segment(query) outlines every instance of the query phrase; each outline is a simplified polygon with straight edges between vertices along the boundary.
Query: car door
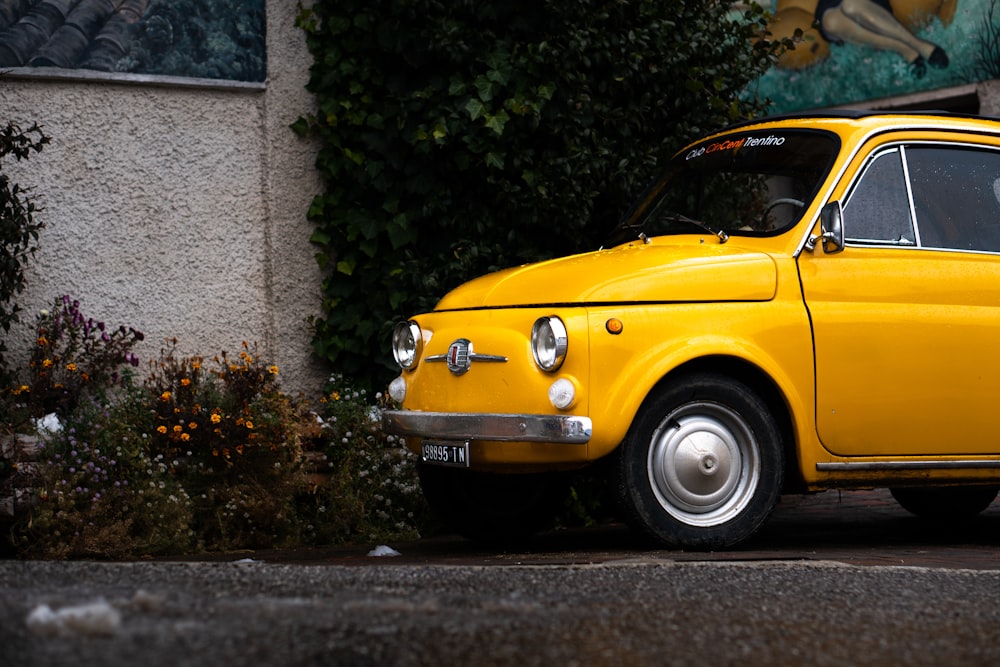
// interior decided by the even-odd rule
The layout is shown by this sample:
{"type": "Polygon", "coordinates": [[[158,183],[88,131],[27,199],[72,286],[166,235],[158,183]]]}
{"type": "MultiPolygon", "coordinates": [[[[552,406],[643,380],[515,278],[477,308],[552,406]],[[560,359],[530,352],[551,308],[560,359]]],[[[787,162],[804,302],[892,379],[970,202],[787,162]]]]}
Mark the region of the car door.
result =
{"type": "Polygon", "coordinates": [[[799,255],[800,279],[814,334],[817,427],[820,440],[830,452],[843,456],[972,455],[1000,452],[1000,427],[996,419],[1000,396],[1000,153],[995,146],[927,140],[884,142],[859,156],[847,177],[852,183],[841,193],[845,250],[828,255],[820,245],[799,255]]]}

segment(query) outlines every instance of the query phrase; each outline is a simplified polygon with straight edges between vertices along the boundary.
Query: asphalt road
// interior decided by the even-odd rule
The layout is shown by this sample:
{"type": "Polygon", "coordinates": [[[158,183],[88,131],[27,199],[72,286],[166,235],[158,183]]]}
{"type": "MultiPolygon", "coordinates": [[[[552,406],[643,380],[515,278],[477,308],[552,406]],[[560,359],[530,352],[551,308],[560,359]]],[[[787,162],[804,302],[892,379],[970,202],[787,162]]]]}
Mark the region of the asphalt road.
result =
{"type": "Polygon", "coordinates": [[[549,534],[522,551],[492,552],[451,537],[392,546],[400,556],[369,557],[370,547],[226,555],[200,561],[119,563],[0,561],[0,666],[103,665],[426,665],[1000,665],[1000,509],[995,505],[975,522],[932,526],[908,517],[878,493],[787,499],[762,534],[744,549],[712,555],[650,550],[619,526],[549,534]]]}

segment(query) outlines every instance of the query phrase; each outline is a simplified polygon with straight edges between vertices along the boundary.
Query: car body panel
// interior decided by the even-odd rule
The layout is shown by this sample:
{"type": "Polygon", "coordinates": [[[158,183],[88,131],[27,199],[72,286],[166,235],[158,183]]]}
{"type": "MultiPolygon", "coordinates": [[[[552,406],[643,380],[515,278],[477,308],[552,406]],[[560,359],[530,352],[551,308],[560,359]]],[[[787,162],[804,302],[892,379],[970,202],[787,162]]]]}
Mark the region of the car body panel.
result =
{"type": "Polygon", "coordinates": [[[476,279],[454,290],[438,303],[436,310],[552,304],[734,301],[763,301],[774,297],[776,278],[773,262],[767,254],[742,248],[735,244],[720,245],[716,239],[706,242],[701,236],[684,244],[669,244],[662,240],[628,244],[614,248],[510,269],[476,279]]]}

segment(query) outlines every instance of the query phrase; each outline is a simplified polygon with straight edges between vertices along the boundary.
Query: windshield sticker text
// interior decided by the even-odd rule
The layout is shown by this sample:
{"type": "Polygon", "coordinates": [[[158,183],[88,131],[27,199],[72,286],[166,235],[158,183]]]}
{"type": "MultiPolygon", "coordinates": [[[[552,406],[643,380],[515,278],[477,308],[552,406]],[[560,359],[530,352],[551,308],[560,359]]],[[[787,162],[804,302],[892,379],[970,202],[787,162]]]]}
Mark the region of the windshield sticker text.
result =
{"type": "Polygon", "coordinates": [[[785,142],[785,137],[770,135],[766,137],[745,137],[738,139],[729,139],[717,142],[701,147],[693,149],[688,153],[685,159],[690,160],[708,154],[717,153],[721,151],[736,151],[742,148],[780,146],[785,142]]]}

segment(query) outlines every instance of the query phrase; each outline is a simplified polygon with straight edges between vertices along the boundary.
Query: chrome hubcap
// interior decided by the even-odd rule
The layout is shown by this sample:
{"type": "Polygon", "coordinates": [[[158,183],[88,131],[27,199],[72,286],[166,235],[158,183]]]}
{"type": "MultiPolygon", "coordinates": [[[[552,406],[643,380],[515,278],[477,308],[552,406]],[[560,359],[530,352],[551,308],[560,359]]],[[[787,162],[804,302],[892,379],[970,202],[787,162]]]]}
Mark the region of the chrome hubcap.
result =
{"type": "Polygon", "coordinates": [[[650,483],[659,503],[673,517],[687,524],[697,526],[711,526],[721,524],[740,513],[752,498],[760,476],[759,448],[750,428],[738,414],[723,405],[709,402],[697,402],[682,406],[666,417],[652,434],[647,467],[650,483]]]}

